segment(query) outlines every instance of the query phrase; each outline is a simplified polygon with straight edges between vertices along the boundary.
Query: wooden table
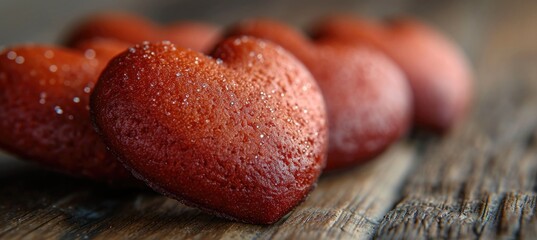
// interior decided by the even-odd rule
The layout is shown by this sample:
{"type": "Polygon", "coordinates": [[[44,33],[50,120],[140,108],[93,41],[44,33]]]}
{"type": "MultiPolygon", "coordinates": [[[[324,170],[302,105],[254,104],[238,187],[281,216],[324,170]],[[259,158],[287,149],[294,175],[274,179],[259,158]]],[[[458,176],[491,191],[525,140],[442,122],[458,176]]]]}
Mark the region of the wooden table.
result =
{"type": "MultiPolygon", "coordinates": [[[[413,134],[374,161],[354,169],[322,177],[318,185],[305,202],[276,224],[269,226],[250,225],[222,220],[185,206],[147,190],[115,189],[87,181],[75,179],[49,172],[6,155],[0,155],[0,238],[121,239],[215,238],[234,239],[301,239],[324,238],[358,239],[363,238],[405,238],[410,239],[433,238],[537,238],[537,2],[531,0],[505,1],[399,1],[395,4],[384,1],[355,2],[351,1],[291,1],[253,2],[233,1],[229,4],[208,5],[208,0],[173,2],[163,0],[148,7],[138,1],[127,8],[167,21],[176,18],[197,18],[222,23],[229,23],[244,17],[262,14],[279,18],[300,26],[330,10],[344,10],[376,16],[394,13],[405,13],[417,15],[436,25],[463,46],[473,63],[476,81],[475,105],[467,121],[444,138],[424,133],[413,134]]],[[[49,27],[35,28],[37,39],[48,41],[62,29],[46,21],[34,23],[49,27]]],[[[12,34],[0,44],[18,40],[17,36],[33,36],[31,32],[6,27],[14,22],[2,21],[1,26],[12,34]]],[[[73,11],[57,13],[69,19],[85,11],[74,6],[73,11]]],[[[98,8],[106,7],[106,0],[94,1],[98,8]]],[[[7,16],[17,20],[23,17],[6,11],[7,16]]],[[[68,1],[50,2],[52,8],[68,1]]]]}

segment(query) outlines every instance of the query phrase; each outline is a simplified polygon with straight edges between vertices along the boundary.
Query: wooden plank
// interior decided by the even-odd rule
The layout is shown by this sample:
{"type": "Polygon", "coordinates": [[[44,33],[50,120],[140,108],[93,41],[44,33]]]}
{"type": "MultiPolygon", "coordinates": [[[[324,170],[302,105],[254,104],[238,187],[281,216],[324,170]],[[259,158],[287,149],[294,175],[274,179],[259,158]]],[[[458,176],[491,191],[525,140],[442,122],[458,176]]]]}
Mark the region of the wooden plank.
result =
{"type": "Polygon", "coordinates": [[[399,144],[375,161],[358,168],[323,177],[306,201],[281,221],[271,226],[262,226],[237,223],[215,218],[151,192],[135,190],[130,191],[111,189],[104,186],[80,180],[73,180],[63,176],[25,167],[0,176],[0,192],[4,197],[0,198],[0,237],[5,239],[22,238],[95,238],[99,239],[122,238],[152,238],[156,239],[171,238],[239,238],[244,239],[259,238],[263,239],[270,238],[307,239],[320,237],[349,239],[370,238],[374,233],[378,223],[399,197],[398,190],[404,177],[412,165],[414,150],[409,144],[399,144]]]}
{"type": "Polygon", "coordinates": [[[384,217],[375,236],[379,238],[412,239],[441,238],[535,238],[536,228],[537,140],[537,69],[537,29],[534,25],[537,20],[537,4],[531,4],[527,1],[504,1],[494,9],[494,15],[481,42],[482,48],[477,59],[478,92],[480,97],[469,123],[452,135],[429,148],[404,187],[404,198],[384,217]]]}

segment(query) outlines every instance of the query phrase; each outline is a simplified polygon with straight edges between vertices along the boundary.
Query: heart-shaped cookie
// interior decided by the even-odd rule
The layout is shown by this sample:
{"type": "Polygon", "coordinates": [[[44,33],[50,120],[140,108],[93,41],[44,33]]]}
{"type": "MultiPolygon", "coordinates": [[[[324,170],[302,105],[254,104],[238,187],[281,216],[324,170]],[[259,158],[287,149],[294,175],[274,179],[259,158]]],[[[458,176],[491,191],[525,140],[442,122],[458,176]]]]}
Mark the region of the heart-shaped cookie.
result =
{"type": "Polygon", "coordinates": [[[330,127],[329,136],[329,152],[326,170],[339,169],[355,165],[378,155],[405,133],[408,127],[411,112],[410,91],[402,73],[394,63],[382,54],[369,48],[353,44],[343,44],[331,41],[311,41],[294,29],[281,23],[269,20],[248,20],[238,24],[229,30],[228,35],[248,35],[266,39],[281,45],[292,53],[305,64],[318,82],[326,101],[330,127]]]}
{"type": "Polygon", "coordinates": [[[101,76],[91,97],[91,110],[95,123],[108,146],[133,173],[155,190],[189,205],[195,206],[221,216],[246,222],[267,224],[275,222],[297,205],[313,187],[325,162],[327,139],[326,115],[321,92],[306,68],[291,55],[281,48],[257,39],[243,37],[228,39],[219,44],[212,57],[196,52],[176,47],[168,42],[139,45],[112,60],[101,76]]]}
{"type": "Polygon", "coordinates": [[[49,46],[25,45],[5,49],[0,55],[0,125],[0,146],[17,155],[57,170],[76,176],[88,177],[102,181],[125,183],[135,180],[116,160],[114,156],[106,151],[105,147],[92,127],[89,115],[89,95],[101,71],[111,56],[125,49],[126,45],[118,43],[92,42],[81,44],[81,50],[74,50],[49,46]]]}
{"type": "Polygon", "coordinates": [[[172,24],[166,27],[159,26],[145,19],[138,16],[126,13],[112,12],[108,13],[103,13],[88,17],[72,30],[67,39],[67,44],[72,46],[82,41],[98,38],[114,39],[132,44],[142,43],[144,41],[159,41],[168,40],[179,46],[205,52],[213,48],[220,36],[220,31],[217,27],[207,24],[195,22],[180,22],[172,24]]]}
{"type": "Polygon", "coordinates": [[[105,67],[109,60],[133,45],[127,42],[111,39],[98,38],[96,39],[86,40],[77,42],[73,47],[73,48],[83,52],[86,57],[90,58],[94,55],[96,59],[99,59],[100,72],[105,67]]]}
{"type": "Polygon", "coordinates": [[[395,61],[406,74],[413,91],[415,123],[420,126],[441,132],[445,131],[461,120],[466,113],[471,100],[472,90],[471,72],[467,61],[461,50],[440,33],[434,29],[416,20],[408,18],[395,18],[388,21],[378,22],[347,16],[336,16],[327,19],[318,24],[316,32],[318,37],[336,39],[342,41],[368,44],[377,48],[385,53],[395,61]]]}

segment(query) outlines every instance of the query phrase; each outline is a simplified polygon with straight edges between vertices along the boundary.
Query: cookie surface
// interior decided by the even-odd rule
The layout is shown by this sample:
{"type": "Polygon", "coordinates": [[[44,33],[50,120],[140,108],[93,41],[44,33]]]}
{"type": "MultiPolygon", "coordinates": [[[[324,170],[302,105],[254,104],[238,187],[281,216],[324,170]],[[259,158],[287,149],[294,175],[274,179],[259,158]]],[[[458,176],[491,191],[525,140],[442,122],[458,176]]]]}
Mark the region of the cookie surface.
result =
{"type": "Polygon", "coordinates": [[[334,16],[319,23],[316,30],[317,37],[335,39],[348,42],[355,42],[370,45],[382,51],[396,62],[406,74],[413,92],[414,112],[414,121],[419,126],[442,132],[447,131],[464,117],[471,102],[472,88],[471,72],[468,62],[463,53],[457,46],[436,30],[415,19],[407,18],[397,18],[382,22],[378,22],[347,16],[334,16]]]}
{"type": "Polygon", "coordinates": [[[250,38],[233,38],[221,42],[211,57],[190,50],[182,49],[166,42],[136,46],[113,60],[103,73],[91,98],[92,116],[105,142],[133,172],[139,178],[157,191],[191,205],[221,216],[246,222],[267,224],[275,222],[296,206],[313,187],[325,162],[327,142],[326,114],[322,97],[317,85],[303,65],[284,50],[269,43],[250,38]]]}
{"type": "Polygon", "coordinates": [[[402,73],[392,61],[377,51],[362,45],[348,44],[325,40],[313,41],[285,24],[269,20],[248,20],[238,24],[229,30],[228,35],[248,35],[266,39],[278,44],[293,53],[312,73],[319,85],[326,100],[330,129],[329,134],[330,138],[328,160],[326,170],[340,169],[352,166],[373,158],[382,152],[405,133],[408,128],[411,110],[410,91],[402,73]]]}
{"type": "MultiPolygon", "coordinates": [[[[107,150],[92,126],[89,115],[89,95],[92,90],[100,72],[106,64],[111,52],[118,52],[124,50],[111,46],[96,50],[89,48],[80,51],[49,46],[28,45],[5,49],[0,55],[0,131],[0,146],[10,152],[27,159],[56,170],[80,177],[86,177],[101,181],[123,183],[136,181],[107,150]],[[104,48],[106,53],[101,54],[104,48]]],[[[88,46],[94,45],[88,42],[88,46]]]]}

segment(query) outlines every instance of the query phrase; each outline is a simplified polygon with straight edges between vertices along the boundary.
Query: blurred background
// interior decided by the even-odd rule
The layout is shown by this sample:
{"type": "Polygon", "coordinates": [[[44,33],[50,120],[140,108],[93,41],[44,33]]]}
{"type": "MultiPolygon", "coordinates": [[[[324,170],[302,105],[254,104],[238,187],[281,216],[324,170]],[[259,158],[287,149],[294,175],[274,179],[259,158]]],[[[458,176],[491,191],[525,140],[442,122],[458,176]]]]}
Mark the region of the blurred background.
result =
{"type": "Polygon", "coordinates": [[[183,20],[198,20],[224,26],[245,18],[258,17],[269,17],[285,21],[296,26],[306,27],[318,18],[328,14],[342,12],[359,14],[373,17],[408,14],[417,16],[439,27],[457,42],[464,42],[463,47],[467,50],[472,49],[471,35],[479,34],[483,22],[473,20],[481,15],[491,11],[489,1],[429,1],[425,0],[409,1],[368,0],[364,1],[348,0],[324,1],[310,1],[306,0],[290,1],[286,0],[258,1],[239,0],[223,1],[199,0],[156,0],[152,1],[136,0],[118,0],[114,1],[104,0],[81,1],[75,0],[19,0],[15,1],[7,0],[0,0],[0,45],[9,45],[28,42],[51,43],[59,42],[64,34],[78,21],[85,16],[96,12],[107,11],[127,11],[143,15],[157,22],[166,23],[183,20]],[[465,24],[445,24],[449,21],[465,21],[465,24]],[[454,11],[462,18],[452,18],[454,11]],[[456,25],[458,28],[449,28],[456,25]]]}

